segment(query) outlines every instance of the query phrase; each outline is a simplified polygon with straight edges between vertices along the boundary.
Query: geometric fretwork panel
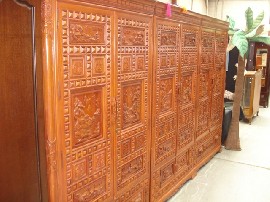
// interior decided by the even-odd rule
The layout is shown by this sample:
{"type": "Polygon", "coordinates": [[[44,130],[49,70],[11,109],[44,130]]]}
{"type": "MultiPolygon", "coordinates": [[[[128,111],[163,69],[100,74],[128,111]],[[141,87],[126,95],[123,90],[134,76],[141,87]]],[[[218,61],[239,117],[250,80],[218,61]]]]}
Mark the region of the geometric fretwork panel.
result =
{"type": "Polygon", "coordinates": [[[66,170],[66,189],[67,201],[93,201],[98,200],[103,201],[112,198],[112,178],[113,174],[111,168],[112,162],[111,139],[111,100],[110,96],[111,84],[111,40],[112,36],[111,23],[111,17],[112,13],[106,11],[100,12],[94,11],[90,8],[83,11],[63,8],[59,8],[59,28],[58,33],[61,33],[61,37],[59,37],[60,51],[62,59],[58,69],[62,69],[63,102],[64,122],[63,147],[66,170]]]}
{"type": "Polygon", "coordinates": [[[116,199],[122,201],[121,197],[125,196],[127,200],[142,200],[146,198],[145,189],[149,184],[149,169],[150,153],[148,144],[150,143],[150,129],[148,120],[150,115],[150,84],[149,86],[151,67],[152,69],[150,56],[151,46],[149,39],[152,28],[150,18],[145,17],[139,18],[124,14],[118,15],[115,20],[116,24],[115,28],[117,33],[116,40],[117,49],[115,50],[116,56],[116,77],[116,129],[115,146],[116,154],[114,162],[115,178],[114,177],[116,194],[115,195],[116,199]]]}

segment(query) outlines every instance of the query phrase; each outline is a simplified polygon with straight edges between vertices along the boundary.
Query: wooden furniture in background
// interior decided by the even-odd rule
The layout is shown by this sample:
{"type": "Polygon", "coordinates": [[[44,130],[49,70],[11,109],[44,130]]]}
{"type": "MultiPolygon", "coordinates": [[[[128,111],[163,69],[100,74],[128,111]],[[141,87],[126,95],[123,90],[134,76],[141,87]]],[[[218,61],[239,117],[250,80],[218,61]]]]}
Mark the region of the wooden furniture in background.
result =
{"type": "Polygon", "coordinates": [[[41,2],[38,0],[29,0],[28,2],[17,0],[1,0],[0,5],[0,80],[0,110],[1,114],[0,127],[0,171],[1,175],[0,180],[0,201],[7,201],[11,202],[24,201],[33,202],[42,201],[48,201],[47,184],[44,136],[43,97],[42,74],[41,24],[41,2]],[[37,80],[36,87],[34,84],[34,69],[37,80]],[[34,24],[33,16],[38,22],[34,24]],[[32,31],[35,27],[35,32],[32,31]],[[36,52],[36,57],[33,56],[36,52]]]}
{"type": "Polygon", "coordinates": [[[252,120],[252,119],[255,114],[258,116],[259,110],[259,105],[261,89],[261,85],[262,71],[260,70],[256,71],[246,71],[244,81],[244,89],[242,101],[242,108],[246,119],[248,119],[249,123],[250,125],[252,120]]]}
{"type": "Polygon", "coordinates": [[[42,33],[43,67],[43,83],[44,117],[47,169],[48,181],[48,193],[50,201],[165,201],[185,182],[196,175],[199,168],[207,162],[221,148],[221,126],[222,122],[226,48],[228,23],[192,12],[184,13],[180,8],[172,7],[172,18],[166,18],[166,5],[152,0],[108,0],[104,1],[64,0],[44,0],[37,6],[42,8],[42,20],[37,21],[42,33]]]}
{"type": "Polygon", "coordinates": [[[255,71],[261,69],[262,71],[261,87],[260,102],[260,106],[267,107],[268,107],[269,98],[270,80],[270,46],[263,43],[257,42],[251,42],[250,44],[250,48],[248,61],[247,66],[247,70],[251,70],[255,71]]]}

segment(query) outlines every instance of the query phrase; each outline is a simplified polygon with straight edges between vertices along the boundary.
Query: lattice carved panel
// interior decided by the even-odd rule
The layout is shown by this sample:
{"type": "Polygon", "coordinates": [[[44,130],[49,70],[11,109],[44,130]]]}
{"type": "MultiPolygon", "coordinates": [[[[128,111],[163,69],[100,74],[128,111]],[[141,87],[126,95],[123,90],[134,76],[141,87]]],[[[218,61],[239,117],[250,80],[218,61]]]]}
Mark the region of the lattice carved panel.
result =
{"type": "Polygon", "coordinates": [[[211,109],[211,125],[213,126],[217,125],[222,124],[223,110],[223,104],[224,100],[222,94],[220,94],[216,96],[213,96],[212,100],[211,109]]]}
{"type": "Polygon", "coordinates": [[[151,59],[149,58],[151,47],[149,40],[151,35],[152,25],[150,19],[151,18],[120,14],[117,17],[116,31],[118,36],[116,41],[117,47],[116,53],[117,61],[116,67],[117,73],[116,82],[117,86],[116,93],[117,112],[116,121],[116,139],[115,146],[116,150],[115,163],[115,179],[116,197],[119,201],[123,201],[122,197],[124,196],[132,200],[136,198],[140,201],[145,199],[145,188],[139,187],[135,188],[145,177],[147,180],[143,182],[144,186],[149,183],[149,155],[148,145],[150,141],[148,121],[150,115],[149,112],[150,105],[149,101],[150,95],[150,88],[149,83],[151,67],[151,59]],[[133,193],[126,190],[128,186],[133,190],[138,190],[133,193]]]}
{"type": "Polygon", "coordinates": [[[224,71],[225,67],[226,57],[226,52],[228,37],[227,32],[216,31],[215,42],[216,47],[215,54],[215,64],[217,71],[224,71]]]}
{"type": "Polygon", "coordinates": [[[111,129],[111,110],[111,100],[110,96],[111,86],[111,41],[112,35],[111,31],[112,15],[109,11],[99,11],[88,8],[81,11],[81,7],[69,7],[59,4],[59,55],[62,59],[60,64],[62,72],[63,93],[64,129],[63,140],[65,143],[63,149],[65,155],[64,160],[66,168],[66,187],[67,201],[92,201],[99,200],[103,201],[112,197],[112,173],[111,129]]]}
{"type": "Polygon", "coordinates": [[[224,80],[225,82],[224,75],[224,70],[216,70],[213,78],[213,94],[215,95],[220,94],[221,98],[224,91],[224,80]]]}

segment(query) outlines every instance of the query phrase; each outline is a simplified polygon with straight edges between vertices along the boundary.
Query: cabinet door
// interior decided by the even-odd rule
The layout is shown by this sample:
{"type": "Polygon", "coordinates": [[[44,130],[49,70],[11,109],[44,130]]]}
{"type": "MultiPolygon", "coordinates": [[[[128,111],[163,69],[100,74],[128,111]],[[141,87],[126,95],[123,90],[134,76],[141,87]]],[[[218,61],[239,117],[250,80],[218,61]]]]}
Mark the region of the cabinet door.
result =
{"type": "Polygon", "coordinates": [[[201,44],[201,57],[199,70],[198,77],[198,101],[197,122],[197,126],[196,137],[198,138],[209,133],[210,125],[211,102],[212,85],[213,83],[212,76],[212,72],[214,68],[214,51],[215,45],[214,40],[215,34],[214,30],[202,29],[201,44]]]}
{"type": "Polygon", "coordinates": [[[111,106],[112,102],[111,95],[112,54],[113,46],[112,39],[114,36],[112,31],[113,13],[107,10],[102,10],[91,8],[65,4],[59,4],[59,11],[58,46],[59,63],[57,71],[59,75],[59,84],[62,94],[62,101],[59,108],[62,117],[56,121],[60,122],[61,130],[58,141],[61,146],[63,169],[63,187],[64,197],[63,201],[94,201],[98,200],[102,201],[111,200],[113,193],[112,191],[113,175],[112,165],[113,161],[112,144],[111,125],[111,106]]]}
{"type": "Polygon", "coordinates": [[[153,77],[154,78],[153,85],[153,111],[152,115],[153,127],[152,151],[151,162],[152,176],[151,197],[153,201],[157,201],[174,186],[173,177],[174,162],[176,150],[177,117],[177,87],[178,77],[179,55],[179,48],[180,26],[179,24],[159,19],[156,19],[156,29],[154,34],[156,47],[155,51],[155,62],[154,67],[155,69],[153,77]]]}
{"type": "Polygon", "coordinates": [[[223,112],[224,94],[225,71],[226,54],[227,38],[227,33],[225,32],[218,32],[217,30],[215,37],[215,52],[214,56],[215,56],[214,60],[215,64],[213,70],[213,85],[212,90],[213,90],[212,94],[211,115],[211,127],[215,127],[217,126],[221,127],[222,123],[223,112]]]}
{"type": "Polygon", "coordinates": [[[198,57],[199,51],[199,39],[200,41],[199,27],[188,25],[182,25],[181,42],[181,61],[179,71],[180,72],[179,81],[178,109],[178,123],[177,146],[177,152],[178,154],[182,153],[185,149],[189,148],[194,142],[195,128],[195,118],[196,114],[195,109],[196,101],[197,71],[199,59],[198,57]]]}
{"type": "Polygon", "coordinates": [[[115,185],[116,199],[122,201],[148,201],[150,181],[150,141],[151,137],[150,128],[150,123],[151,117],[150,110],[151,88],[152,54],[151,53],[152,45],[151,41],[152,33],[152,19],[149,17],[145,17],[138,15],[119,13],[116,14],[116,24],[117,40],[116,54],[116,87],[115,92],[117,107],[115,142],[114,149],[115,147],[115,175],[114,181],[115,185]]]}

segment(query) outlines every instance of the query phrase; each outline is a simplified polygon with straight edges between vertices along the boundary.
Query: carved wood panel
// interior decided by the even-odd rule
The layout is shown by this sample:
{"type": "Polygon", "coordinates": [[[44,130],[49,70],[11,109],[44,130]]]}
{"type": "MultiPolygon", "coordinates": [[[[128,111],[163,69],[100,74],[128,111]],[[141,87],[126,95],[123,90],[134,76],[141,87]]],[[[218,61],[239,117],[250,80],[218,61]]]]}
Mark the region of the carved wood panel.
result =
{"type": "Polygon", "coordinates": [[[145,201],[148,196],[146,196],[146,188],[149,187],[150,165],[150,153],[149,149],[150,137],[150,98],[151,94],[150,85],[152,63],[150,55],[151,47],[150,37],[152,33],[152,23],[150,18],[119,13],[116,17],[117,36],[116,41],[117,46],[116,51],[116,56],[117,60],[116,67],[117,74],[116,81],[116,99],[117,107],[115,143],[116,152],[115,153],[115,180],[116,199],[120,201],[125,200],[121,197],[129,198],[134,201],[137,196],[138,201],[145,201]]]}
{"type": "Polygon", "coordinates": [[[198,98],[197,125],[196,138],[197,138],[206,133],[209,132],[210,127],[211,99],[211,94],[213,86],[213,77],[214,65],[215,37],[215,31],[213,30],[202,28],[201,33],[201,57],[199,69],[198,80],[198,98]]]}
{"type": "Polygon", "coordinates": [[[225,76],[226,50],[227,42],[227,33],[225,32],[217,31],[215,37],[215,55],[214,59],[215,63],[213,74],[213,88],[211,110],[211,126],[213,127],[222,123],[223,112],[222,108],[223,104],[224,84],[225,76]]]}
{"type": "MultiPolygon", "coordinates": [[[[172,23],[156,19],[156,25],[155,40],[157,45],[155,63],[155,70],[153,92],[153,112],[154,116],[153,123],[155,126],[153,129],[153,136],[152,145],[153,149],[152,158],[152,181],[154,181],[157,174],[164,182],[167,181],[167,175],[170,171],[170,166],[163,171],[159,168],[174,157],[175,159],[176,145],[177,121],[177,109],[176,105],[177,99],[178,66],[179,64],[179,46],[180,26],[176,23],[172,23]]],[[[158,200],[156,191],[162,192],[163,187],[160,182],[157,187],[151,186],[151,196],[152,200],[158,200]]]]}
{"type": "Polygon", "coordinates": [[[61,58],[59,66],[62,72],[61,81],[63,96],[63,118],[64,122],[63,129],[64,133],[62,137],[66,173],[66,189],[67,201],[87,201],[106,200],[112,197],[112,178],[113,174],[112,165],[112,157],[111,144],[112,140],[111,131],[111,74],[112,68],[111,59],[112,39],[113,35],[112,30],[113,17],[111,12],[104,10],[103,11],[89,8],[64,5],[60,5],[59,16],[59,54],[61,58]]]}
{"type": "Polygon", "coordinates": [[[196,166],[208,156],[212,154],[210,153],[213,153],[215,148],[218,149],[220,148],[221,134],[221,127],[218,128],[212,132],[207,133],[207,134],[200,139],[196,141],[195,148],[195,160],[194,162],[196,166]]]}
{"type": "Polygon", "coordinates": [[[177,152],[178,154],[182,153],[185,149],[189,147],[193,144],[195,132],[195,114],[196,96],[197,76],[197,72],[199,57],[199,44],[200,36],[199,27],[188,25],[182,25],[181,42],[181,54],[180,75],[179,80],[178,109],[178,123],[177,146],[177,152]]]}

